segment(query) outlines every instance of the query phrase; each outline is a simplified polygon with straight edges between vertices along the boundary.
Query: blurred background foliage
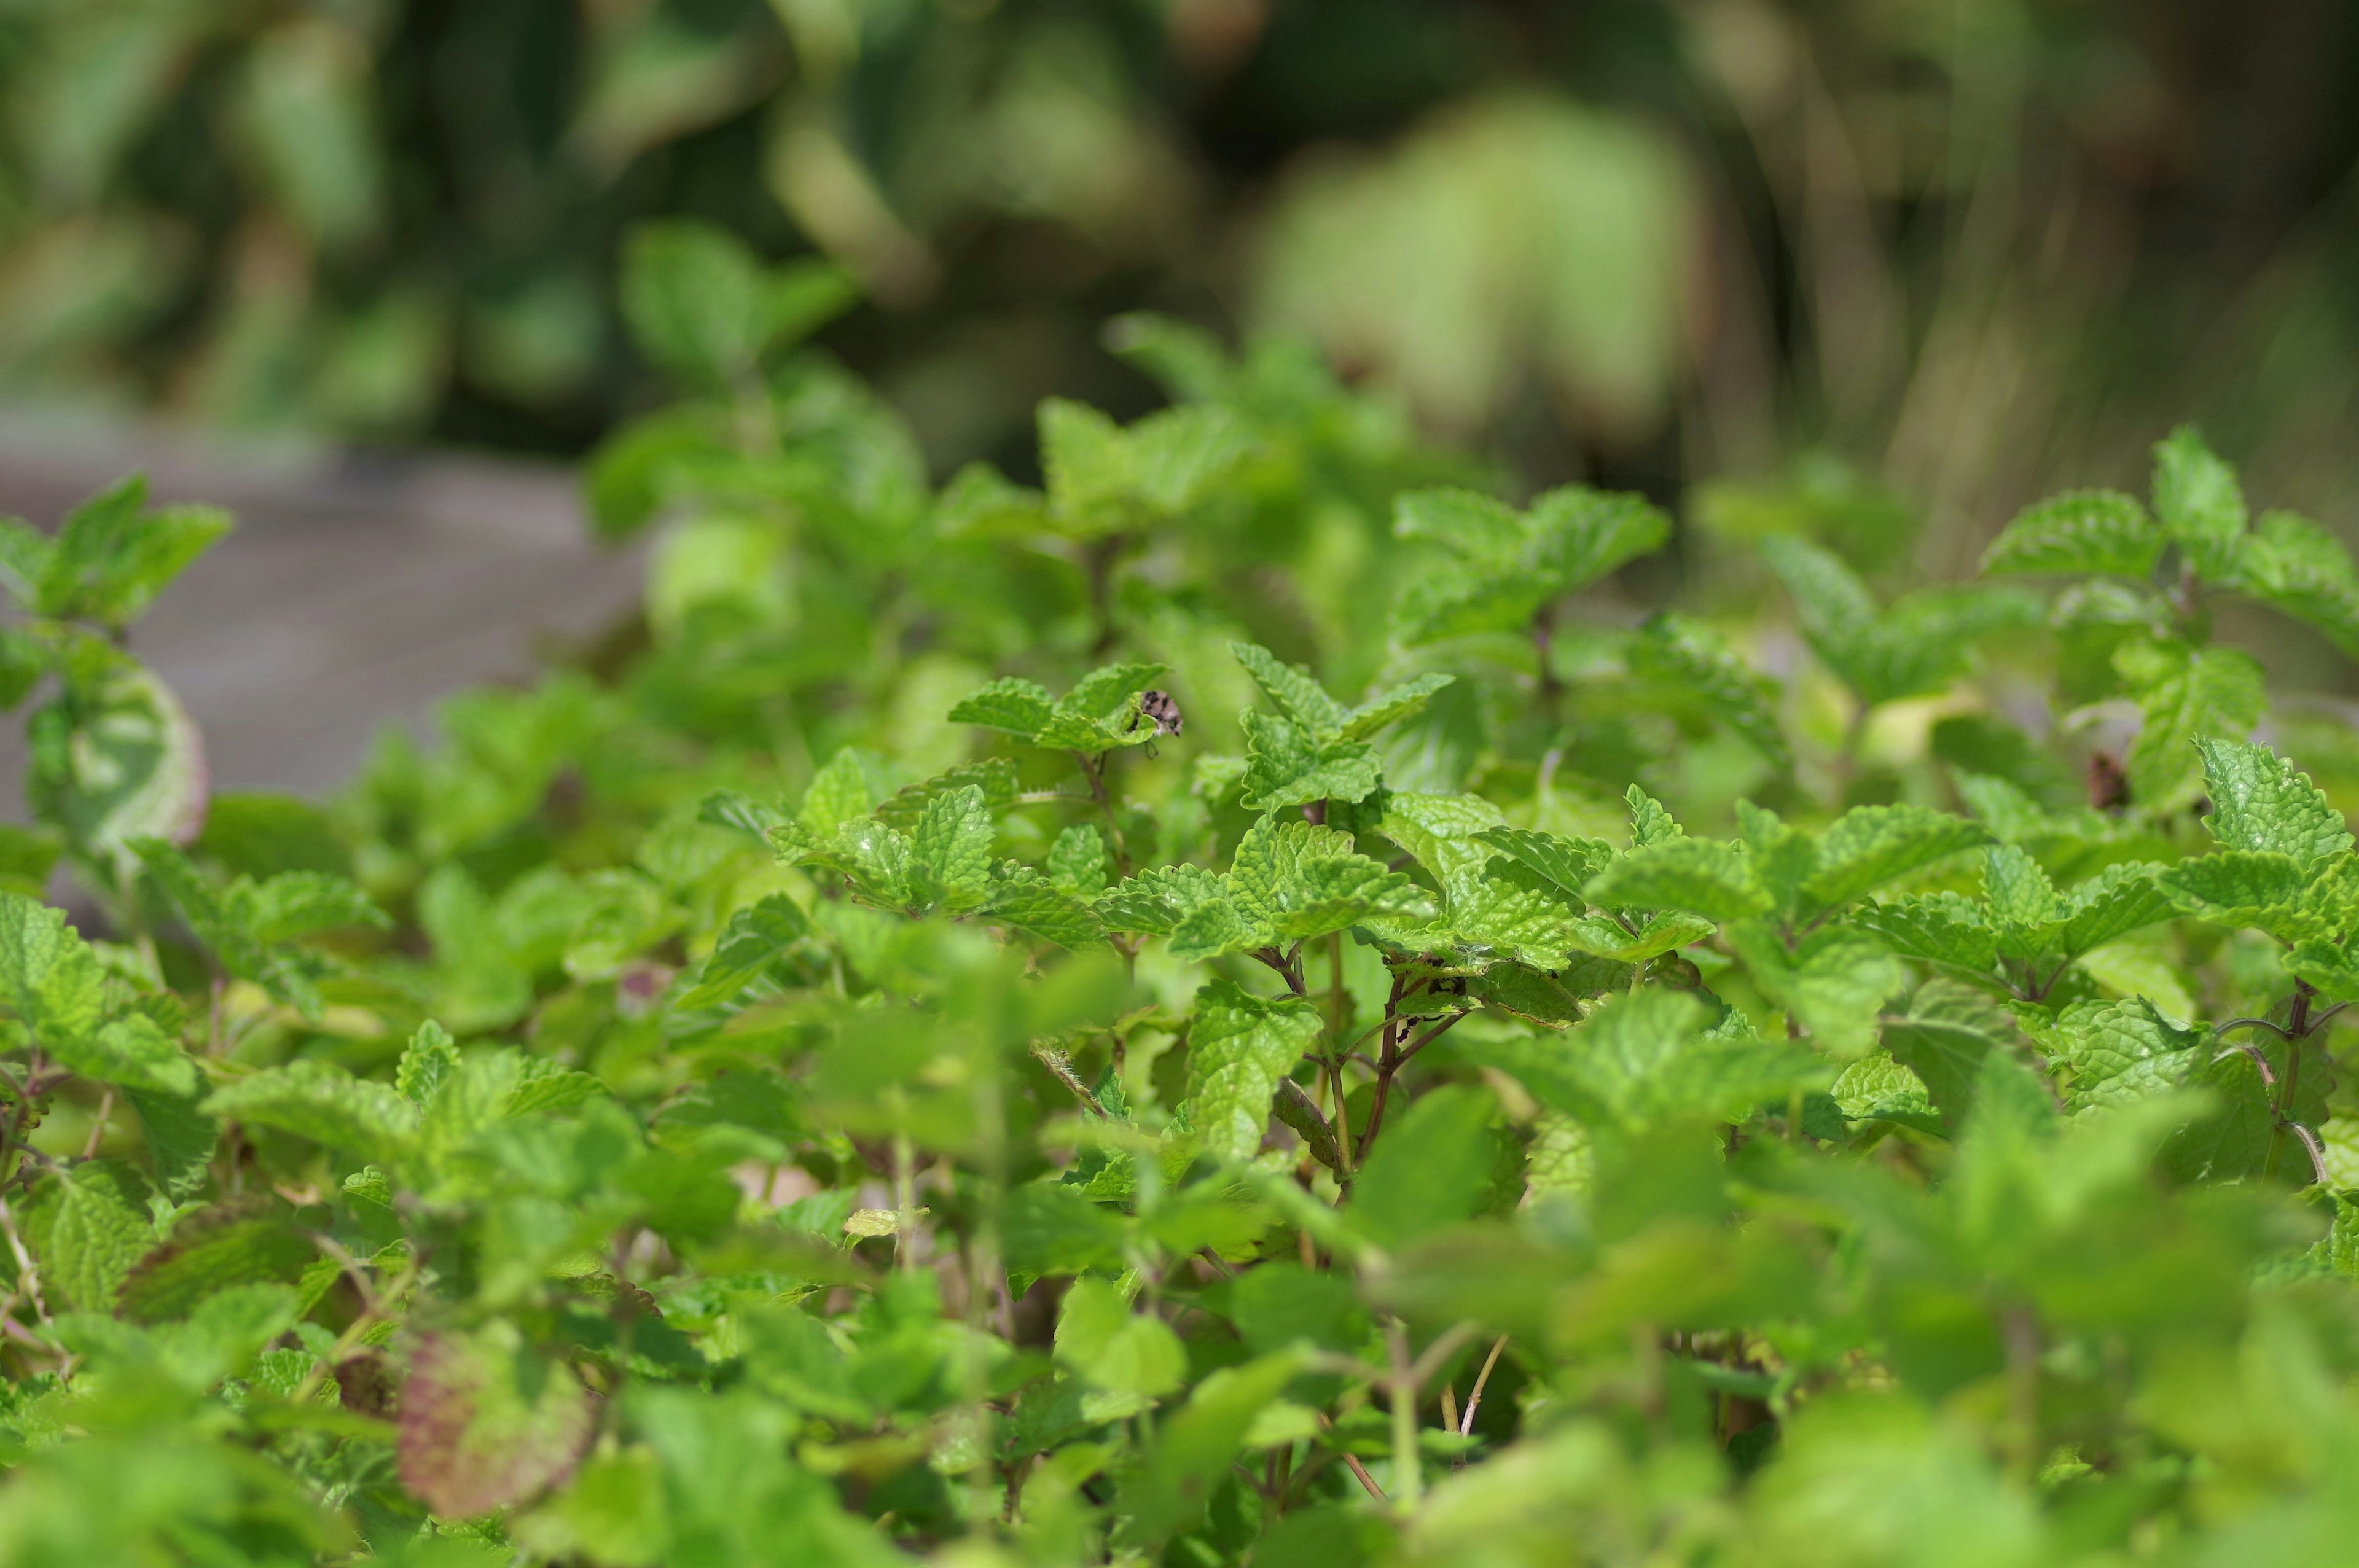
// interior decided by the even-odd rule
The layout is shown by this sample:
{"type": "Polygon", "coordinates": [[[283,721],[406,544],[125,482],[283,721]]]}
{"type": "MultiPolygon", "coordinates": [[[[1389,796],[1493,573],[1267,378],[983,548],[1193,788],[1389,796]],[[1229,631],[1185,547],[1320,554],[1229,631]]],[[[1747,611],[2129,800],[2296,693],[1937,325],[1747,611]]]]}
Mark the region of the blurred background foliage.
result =
{"type": "Polygon", "coordinates": [[[1158,400],[1150,384],[1101,346],[1102,322],[1146,307],[1239,336],[1303,334],[1343,371],[1537,484],[1579,477],[1642,489],[1727,529],[1847,535],[1867,558],[1916,536],[1917,569],[1955,577],[2016,505],[2062,482],[2135,482],[2155,436],[2192,415],[2263,492],[2333,517],[2359,467],[2359,200],[2353,190],[2359,14],[2319,0],[0,0],[0,398],[171,416],[240,429],[579,452],[655,395],[657,375],[627,351],[614,278],[625,233],[652,216],[713,221],[773,259],[821,254],[854,279],[866,302],[820,338],[907,415],[936,474],[981,456],[1028,471],[1034,402],[1061,393],[1132,415],[1158,400]]]}

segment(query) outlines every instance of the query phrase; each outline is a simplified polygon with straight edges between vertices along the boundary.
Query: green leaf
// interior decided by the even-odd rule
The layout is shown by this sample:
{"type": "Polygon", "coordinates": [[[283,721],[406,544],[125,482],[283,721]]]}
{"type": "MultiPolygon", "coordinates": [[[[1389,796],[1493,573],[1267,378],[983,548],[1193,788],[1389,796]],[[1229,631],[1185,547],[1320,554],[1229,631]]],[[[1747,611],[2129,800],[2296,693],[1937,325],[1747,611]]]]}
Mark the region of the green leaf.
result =
{"type": "Polygon", "coordinates": [[[1497,806],[1479,795],[1394,792],[1385,795],[1380,832],[1421,864],[1453,901],[1462,896],[1480,879],[1496,851],[1482,836],[1505,822],[1497,806]]]}
{"type": "Polygon", "coordinates": [[[2011,957],[2028,960],[2045,951],[2050,929],[2063,910],[2045,869],[2018,845],[1994,846],[1984,856],[1984,884],[1990,917],[1998,928],[2000,951],[2011,957]]]}
{"type": "Polygon", "coordinates": [[[1321,1031],[1318,1011],[1301,998],[1264,999],[1252,996],[1227,980],[1213,980],[1198,991],[1190,1036],[1184,1113],[1207,1151],[1233,1160],[1248,1160],[1261,1148],[1278,1080],[1287,1075],[1321,1031]]]}
{"type": "Polygon", "coordinates": [[[405,1048],[397,1065],[395,1086],[401,1098],[420,1108],[430,1105],[442,1087],[457,1074],[462,1060],[456,1044],[447,1031],[431,1019],[422,1022],[405,1048]]]}
{"type": "Polygon", "coordinates": [[[1543,1106],[1570,1114],[1596,1132],[1630,1137],[1664,1123],[1745,1115],[1764,1102],[1831,1082],[1832,1071],[1798,1044],[1703,1033],[1709,1015],[1695,996],[1657,987],[1619,995],[1567,1035],[1546,1041],[1524,1038],[1463,1044],[1461,1049],[1515,1076],[1543,1106]]]}
{"type": "Polygon", "coordinates": [[[122,1281],[154,1242],[155,1227],[149,1212],[147,1183],[134,1167],[115,1160],[91,1160],[39,1183],[26,1208],[26,1238],[38,1260],[40,1281],[49,1310],[111,1313],[122,1281]]]}
{"type": "Polygon", "coordinates": [[[1631,840],[1634,848],[1643,848],[1686,837],[1684,830],[1663,805],[1633,784],[1625,795],[1631,825],[1631,840]]]}
{"type": "Polygon", "coordinates": [[[1894,955],[1987,978],[1997,960],[1997,935],[1984,918],[1981,906],[1952,892],[1917,896],[1862,907],[1850,917],[1854,924],[1875,935],[1894,955]]]}
{"type": "Polygon", "coordinates": [[[1439,672],[1430,672],[1382,692],[1344,714],[1340,726],[1340,737],[1347,741],[1364,740],[1398,721],[1422,711],[1435,694],[1454,683],[1456,676],[1439,672]]]}
{"type": "Polygon", "coordinates": [[[2215,1045],[2210,1030],[2181,1027],[2163,1016],[2143,997],[2111,1002],[2078,1002],[2063,1010],[2046,1039],[2063,1076],[2066,1110],[2076,1113],[2096,1108],[2126,1104],[2185,1086],[2209,1058],[2215,1045]]]}
{"type": "Polygon", "coordinates": [[[1875,1045],[1875,1021],[1882,1002],[1901,988],[1907,979],[1897,961],[1871,937],[1840,927],[1823,928],[1806,936],[1791,950],[1763,923],[1750,921],[1726,926],[1724,935],[1763,994],[1801,1023],[1821,1048],[1841,1058],[1864,1055],[1875,1045]]]}
{"type": "Polygon", "coordinates": [[[276,1000],[295,1007],[307,1018],[317,1019],[322,1006],[314,979],[317,964],[262,937],[251,918],[253,884],[227,890],[217,889],[182,851],[159,838],[141,838],[127,843],[177,905],[190,926],[230,974],[257,983],[276,1000]]]}
{"type": "Polygon", "coordinates": [[[982,906],[983,916],[995,924],[1006,925],[1070,950],[1079,949],[1102,940],[1106,927],[1091,907],[1028,869],[1010,860],[998,865],[988,898],[982,906]]]}
{"type": "Polygon", "coordinates": [[[1049,748],[1091,752],[1147,743],[1158,731],[1141,711],[1138,698],[1166,669],[1159,664],[1106,665],[1086,675],[1056,704],[1032,740],[1035,744],[1049,748]]]}
{"type": "Polygon", "coordinates": [[[111,648],[87,641],[75,645],[65,660],[63,691],[34,714],[27,729],[31,750],[26,800],[41,820],[62,828],[78,851],[108,862],[122,861],[129,840],[151,836],[179,844],[195,837],[204,818],[207,772],[201,734],[174,694],[154,673],[111,648]]]}
{"type": "Polygon", "coordinates": [[[511,1322],[495,1318],[479,1328],[429,1333],[413,1349],[400,1405],[398,1468],[402,1484],[436,1513],[452,1519],[475,1518],[533,1497],[570,1477],[593,1436],[597,1419],[588,1392],[570,1365],[535,1351],[511,1322]]]}
{"type": "Polygon", "coordinates": [[[2209,1054],[2193,1052],[2187,1084],[2206,1092],[2212,1101],[2205,1113],[2177,1130],[2160,1152],[2160,1162],[2174,1179],[2183,1182],[2230,1183],[2262,1173],[2277,1132],[2271,1089],[2253,1057],[2240,1049],[2209,1054]]]}
{"type": "Polygon", "coordinates": [[[2284,854],[2245,850],[2226,850],[2178,862],[2157,875],[2157,885],[2179,910],[2231,928],[2256,926],[2290,941],[2316,933],[2317,920],[2300,908],[2310,879],[2299,862],[2284,854]]]}
{"type": "MultiPolygon", "coordinates": [[[[1322,741],[1342,737],[1349,716],[1304,666],[1285,665],[1265,648],[1246,643],[1231,643],[1230,651],[1281,717],[1322,741]]],[[[1446,684],[1451,677],[1443,676],[1438,684],[1446,684]]]]}
{"type": "Polygon", "coordinates": [[[908,881],[915,905],[961,911],[975,908],[991,896],[993,823],[981,789],[970,784],[936,797],[928,806],[913,835],[908,881]]]}
{"type": "Polygon", "coordinates": [[[1575,592],[1601,579],[1636,557],[1660,549],[1670,536],[1670,520],[1662,511],[1635,493],[1600,492],[1582,486],[1565,486],[1542,493],[1528,511],[1526,526],[1533,540],[1529,558],[1549,576],[1549,597],[1575,592]]]}
{"type": "Polygon", "coordinates": [[[1930,1092],[1917,1074],[1881,1050],[1850,1064],[1828,1092],[1848,1120],[1888,1119],[1921,1130],[1939,1132],[1946,1130],[1934,1112],[1930,1092]]]}
{"type": "Polygon", "coordinates": [[[118,632],[138,618],[159,592],[233,527],[228,514],[210,507],[180,506],[147,510],[147,483],[144,476],[135,475],[83,501],[68,514],[42,561],[34,603],[39,614],[54,619],[92,621],[118,632]]]}
{"type": "Polygon", "coordinates": [[[1748,857],[1737,846],[1717,841],[1680,838],[1632,849],[1591,881],[1584,893],[1591,903],[1608,908],[1663,909],[1685,911],[1720,923],[1762,913],[1769,907],[1769,898],[1754,880],[1748,857]]]}
{"type": "Polygon", "coordinates": [[[1248,710],[1240,720],[1245,738],[1247,765],[1242,785],[1242,802],[1251,810],[1268,812],[1329,800],[1357,803],[1375,792],[1382,782],[1381,767],[1373,747],[1357,741],[1320,741],[1310,730],[1287,719],[1248,710]]]}
{"type": "Polygon", "coordinates": [[[2346,655],[2359,656],[2359,580],[2347,550],[2333,535],[2309,520],[2285,511],[2265,513],[2254,533],[2245,538],[2237,557],[2234,585],[2241,591],[2309,624],[2326,634],[2346,655]]]}
{"type": "Polygon", "coordinates": [[[2203,740],[2197,741],[2212,810],[2205,821],[2214,839],[2225,849],[2282,853],[2307,869],[2321,859],[2350,850],[2354,841],[2345,821],[2308,776],[2265,747],[2233,741],[2203,740]]]}
{"type": "Polygon", "coordinates": [[[2155,511],[2166,531],[2205,581],[2225,582],[2233,576],[2248,518],[2245,502],[2233,470],[2212,452],[2193,426],[2182,426],[2154,448],[2153,497],[2155,511]]]}
{"type": "Polygon", "coordinates": [[[0,892],[0,997],[44,1047],[92,1033],[98,1024],[104,1004],[102,970],[87,944],[67,925],[64,913],[17,893],[0,892]]]}
{"type": "Polygon", "coordinates": [[[1630,644],[1627,659],[1631,673],[1690,701],[1746,741],[1771,765],[1782,772],[1792,768],[1792,752],[1773,709],[1775,686],[1755,673],[1708,626],[1664,612],[1651,618],[1630,644]]]}
{"type": "Polygon", "coordinates": [[[1581,952],[1625,963],[1637,963],[1705,938],[1715,929],[1714,923],[1697,915],[1669,913],[1651,915],[1632,931],[1608,917],[1588,916],[1574,921],[1569,945],[1581,952]]]}
{"type": "Polygon", "coordinates": [[[1816,868],[1802,887],[1804,914],[1815,915],[1839,908],[1879,886],[1989,841],[1989,836],[1976,825],[1943,812],[1909,805],[1854,806],[1819,838],[1816,868]]]}
{"type": "Polygon", "coordinates": [[[1615,851],[1603,839],[1573,839],[1545,832],[1503,827],[1485,828],[1473,836],[1480,841],[1527,867],[1570,896],[1579,899],[1590,881],[1614,860],[1615,851]]]}
{"type": "Polygon", "coordinates": [[[2110,866],[2094,877],[2071,888],[2065,895],[2061,925],[2051,938],[2052,950],[2068,959],[2080,957],[2133,932],[2169,918],[2176,906],[2157,880],[2165,868],[2153,862],[2124,862],[2110,866]]]}
{"type": "Polygon", "coordinates": [[[2108,574],[2143,579],[2151,575],[2168,538],[2137,500],[2113,490],[2069,491],[2022,511],[1992,544],[1983,557],[1982,569],[1985,574],[2108,574]]]}
{"type": "Polygon", "coordinates": [[[2155,811],[2172,809],[2191,798],[2198,774],[2198,756],[2190,742],[2209,738],[2240,736],[2258,721],[2267,706],[2262,668],[2247,653],[2229,648],[2191,649],[2180,643],[2125,642],[2114,655],[2114,664],[2140,707],[2144,722],[2125,760],[2133,798],[2141,806],[2155,811]]]}
{"type": "Polygon", "coordinates": [[[1919,989],[1905,1013],[1882,1019],[1882,1041],[1892,1061],[1909,1070],[1922,1086],[1953,1133],[1965,1123],[1984,1058],[1992,1052],[2013,1050],[2018,1035],[2011,1017],[1980,993],[1950,980],[1936,979],[1919,989]]]}
{"type": "Polygon", "coordinates": [[[397,1165],[408,1152],[419,1128],[419,1109],[391,1086],[353,1077],[328,1063],[308,1059],[258,1071],[213,1093],[202,1105],[206,1113],[243,1122],[278,1129],[380,1164],[397,1165]]]}
{"type": "Polygon", "coordinates": [[[1052,845],[1044,867],[1049,881],[1070,897],[1084,900],[1093,899],[1106,890],[1110,858],[1104,837],[1094,824],[1079,824],[1063,829],[1052,845]]]}
{"type": "Polygon", "coordinates": [[[958,703],[947,716],[949,722],[977,725],[1003,730],[1031,741],[1049,721],[1055,707],[1047,690],[1037,683],[1018,677],[1007,677],[988,684],[958,703]]]}
{"type": "Polygon", "coordinates": [[[1256,1417],[1285,1390],[1300,1368],[1295,1356],[1283,1352],[1213,1371],[1194,1387],[1185,1406],[1161,1429],[1144,1467],[1125,1477],[1117,1497],[1115,1542],[1119,1551],[1150,1552],[1201,1519],[1212,1494],[1225,1478],[1256,1417]]]}
{"type": "Polygon", "coordinates": [[[1358,1175],[1346,1215],[1356,1228],[1379,1246],[1393,1250],[1473,1216],[1489,1187],[1498,1158],[1498,1132],[1494,1129],[1496,1103],[1486,1088],[1451,1085],[1429,1091],[1411,1106],[1407,1115],[1384,1128],[1358,1175]]]}
{"type": "Polygon", "coordinates": [[[734,914],[697,975],[695,984],[669,1003],[675,1013],[687,1014],[729,1005],[745,995],[748,989],[777,974],[786,950],[812,935],[810,920],[788,894],[776,892],[734,914]]]}
{"type": "Polygon", "coordinates": [[[210,1163],[219,1141],[219,1123],[199,1110],[199,1097],[194,1091],[182,1096],[128,1090],[125,1096],[139,1117],[147,1145],[154,1178],[168,1197],[184,1202],[201,1190],[210,1176],[210,1163]]]}
{"type": "Polygon", "coordinates": [[[288,1220],[284,1206],[272,1201],[223,1204],[182,1220],[165,1241],[144,1254],[122,1282],[119,1298],[123,1315],[134,1322],[154,1324],[186,1318],[220,1292],[255,1283],[292,1284],[322,1258],[321,1249],[288,1220]]]}
{"type": "Polygon", "coordinates": [[[1221,874],[1189,863],[1164,868],[1148,868],[1125,880],[1099,899],[1093,908],[1110,932],[1171,935],[1186,918],[1199,911],[1227,902],[1227,881],[1221,874]]]}
{"type": "Polygon", "coordinates": [[[1099,1278],[1076,1279],[1061,1302],[1055,1335],[1055,1358],[1093,1387],[1109,1392],[1154,1399],[1182,1386],[1187,1371],[1187,1355],[1177,1336],[1158,1316],[1135,1313],[1115,1286],[1099,1278]]]}
{"type": "Polygon", "coordinates": [[[813,777],[795,815],[801,827],[816,834],[827,835],[845,824],[868,815],[875,804],[860,754],[850,747],[838,752],[813,777]]]}
{"type": "Polygon", "coordinates": [[[196,1094],[202,1080],[192,1057],[151,1018],[143,1012],[130,1011],[106,1022],[87,1036],[52,1043],[49,1053],[58,1062],[87,1078],[158,1095],[185,1097],[196,1094]]]}
{"type": "Polygon", "coordinates": [[[1356,852],[1350,835],[1322,826],[1264,816],[1240,840],[1228,880],[1228,897],[1263,945],[1283,946],[1343,930],[1374,915],[1413,916],[1431,912],[1411,879],[1356,852]]]}
{"type": "Polygon", "coordinates": [[[1477,961],[1501,956],[1544,971],[1559,969],[1571,951],[1594,951],[1582,938],[1594,928],[1610,928],[1615,936],[1627,936],[1609,921],[1591,920],[1581,914],[1578,901],[1523,863],[1495,856],[1479,877],[1460,885],[1451,900],[1447,923],[1450,933],[1477,961]]]}
{"type": "Polygon", "coordinates": [[[773,299],[756,257],[736,238],[709,224],[676,220],[641,225],[625,240],[619,300],[638,347],[667,372],[702,387],[720,391],[750,373],[772,333],[773,299]]]}
{"type": "Polygon", "coordinates": [[[2330,1001],[2359,1000],[2359,964],[2346,948],[2318,937],[2298,942],[2279,958],[2284,970],[2310,985],[2330,1001]]]}
{"type": "Polygon", "coordinates": [[[1396,498],[1394,532],[1400,538],[1433,544],[1492,565],[1512,564],[1523,542],[1523,523],[1514,509],[1493,498],[1465,490],[1445,489],[1408,492],[1396,498]]]}

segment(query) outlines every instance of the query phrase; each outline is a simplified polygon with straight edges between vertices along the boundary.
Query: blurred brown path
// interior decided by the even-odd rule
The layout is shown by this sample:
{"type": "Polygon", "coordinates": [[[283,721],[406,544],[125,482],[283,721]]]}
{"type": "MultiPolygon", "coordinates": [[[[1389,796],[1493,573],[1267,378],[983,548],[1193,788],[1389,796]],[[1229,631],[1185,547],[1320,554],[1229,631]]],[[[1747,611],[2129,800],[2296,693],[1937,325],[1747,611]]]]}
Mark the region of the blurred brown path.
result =
{"type": "MultiPolygon", "coordinates": [[[[435,700],[470,684],[529,677],[539,649],[593,637],[636,602],[642,563],[635,554],[600,548],[586,535],[574,470],[562,466],[476,456],[270,445],[131,427],[100,428],[0,411],[0,510],[50,528],[75,501],[136,468],[147,471],[156,502],[204,502],[232,510],[239,527],[181,579],[133,633],[133,647],[173,686],[203,731],[215,789],[277,789],[315,795],[337,787],[360,765],[377,730],[397,719],[423,736],[435,700]]],[[[21,716],[0,716],[0,818],[23,820],[21,716]]]]}

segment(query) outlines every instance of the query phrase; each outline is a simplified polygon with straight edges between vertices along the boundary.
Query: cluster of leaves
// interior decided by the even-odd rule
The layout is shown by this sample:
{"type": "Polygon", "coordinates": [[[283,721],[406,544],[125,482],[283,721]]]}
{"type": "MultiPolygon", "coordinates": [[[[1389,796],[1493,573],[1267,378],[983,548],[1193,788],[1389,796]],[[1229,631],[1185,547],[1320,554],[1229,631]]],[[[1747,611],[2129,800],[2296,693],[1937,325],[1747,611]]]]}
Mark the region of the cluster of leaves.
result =
{"type": "Polygon", "coordinates": [[[1993,546],[1991,569],[2075,578],[2052,601],[2003,582],[1879,594],[1859,564],[1797,535],[1762,545],[1811,654],[1773,682],[1743,653],[1756,620],[1584,614],[1671,526],[1647,502],[1572,487],[1509,507],[1298,357],[1234,360],[1168,324],[1126,322],[1120,338],[1181,402],[1126,430],[1069,405],[1044,410],[1042,488],[976,469],[933,491],[879,402],[791,341],[832,295],[675,234],[640,247],[633,310],[690,395],[616,438],[590,478],[606,527],[658,530],[644,621],[582,668],[452,701],[433,752],[395,739],[333,806],[205,793],[185,719],[122,644],[135,614],[221,524],[110,492],[49,537],[0,530],[24,618],[5,646],[33,731],[38,829],[12,832],[0,911],[0,1563],[2081,1563],[2341,1561],[2359,1419],[2359,1130],[2332,1026],[2359,990],[2359,855],[2335,799],[2271,744],[2246,656],[2209,643],[2200,593],[2233,589],[2342,633],[2351,566],[2315,527],[2245,517],[2232,474],[2184,432],[2160,448],[2156,506],[2082,494],[2035,508],[1993,546]],[[61,853],[85,884],[75,922],[35,895],[61,853]],[[2024,699],[2025,647],[2055,649],[2052,691],[2024,699]]]}

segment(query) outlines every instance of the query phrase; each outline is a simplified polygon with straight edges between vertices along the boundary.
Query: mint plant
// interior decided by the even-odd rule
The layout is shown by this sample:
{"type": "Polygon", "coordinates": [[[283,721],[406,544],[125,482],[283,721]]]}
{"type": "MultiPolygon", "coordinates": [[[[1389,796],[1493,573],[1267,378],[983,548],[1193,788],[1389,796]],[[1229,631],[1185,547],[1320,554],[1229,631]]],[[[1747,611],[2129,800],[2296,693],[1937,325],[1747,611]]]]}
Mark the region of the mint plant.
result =
{"type": "Polygon", "coordinates": [[[2068,578],[2051,600],[2014,581],[1910,587],[1797,535],[1761,545],[1801,633],[1782,680],[1748,656],[1778,631],[1752,606],[1592,614],[1605,578],[1670,538],[1659,508],[1573,486],[1512,506],[1303,360],[1266,348],[1238,362],[1181,329],[1133,319],[1117,337],[1181,402],[1128,428],[1071,405],[1044,411],[1042,488],[975,469],[932,491],[887,411],[796,338],[840,293],[815,274],[768,275],[713,235],[672,230],[636,251],[632,313],[688,395],[614,440],[589,478],[604,527],[658,530],[644,620],[581,668],[451,700],[433,751],[394,738],[332,805],[204,793],[186,719],[125,646],[138,611],[222,525],[112,491],[48,536],[8,529],[11,696],[33,700],[35,827],[10,835],[0,914],[1,1563],[2094,1563],[2339,1561],[2359,1318],[2359,1140],[2336,1023],[2359,992],[2350,778],[2315,727],[2272,730],[2252,656],[2211,640],[2206,595],[2236,591],[2332,629],[2349,562],[2319,529],[2245,517],[2231,474],[2184,432],[2161,447],[2155,505],[2082,492],[2027,511],[1992,546],[1991,573],[2068,578]],[[38,896],[60,858],[85,887],[73,921],[38,896]]]}

